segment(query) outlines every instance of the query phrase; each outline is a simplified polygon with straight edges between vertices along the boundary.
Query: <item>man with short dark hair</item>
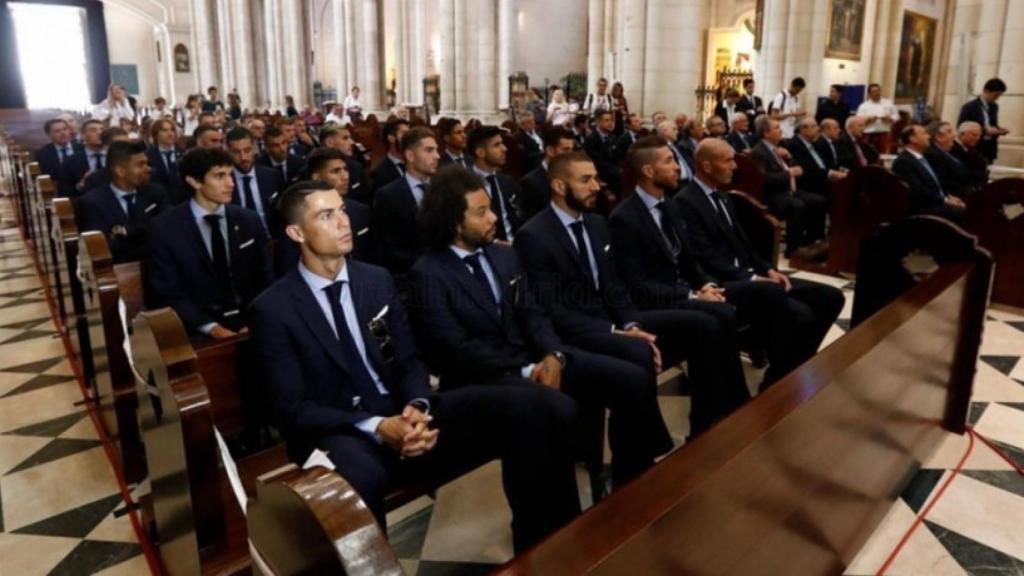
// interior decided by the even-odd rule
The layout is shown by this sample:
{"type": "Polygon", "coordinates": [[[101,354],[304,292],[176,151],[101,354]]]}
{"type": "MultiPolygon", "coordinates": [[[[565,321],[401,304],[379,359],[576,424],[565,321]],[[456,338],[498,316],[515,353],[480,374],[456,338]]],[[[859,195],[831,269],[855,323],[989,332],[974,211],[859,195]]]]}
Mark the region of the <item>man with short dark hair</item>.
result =
{"type": "Polygon", "coordinates": [[[737,111],[742,112],[748,117],[749,124],[753,125],[754,120],[758,115],[765,114],[765,111],[762,99],[754,94],[755,88],[755,81],[751,78],[746,78],[743,82],[744,93],[738,101],[736,107],[737,111]]]}
{"type": "Polygon", "coordinates": [[[315,448],[323,451],[360,497],[382,528],[386,526],[384,498],[393,487],[446,476],[500,457],[504,490],[512,511],[514,550],[521,552],[576,515],[579,510],[572,461],[575,407],[571,399],[545,387],[480,385],[436,393],[430,387],[428,371],[422,366],[399,292],[386,270],[347,258],[352,248],[350,225],[340,195],[327,183],[301,182],[284,191],[281,204],[287,238],[301,247],[301,261],[263,294],[252,305],[253,348],[258,370],[264,375],[276,418],[292,460],[301,464],[315,448]]]}
{"type": "Polygon", "coordinates": [[[56,181],[59,181],[62,175],[62,166],[75,155],[83,152],[83,146],[72,141],[68,123],[64,120],[55,118],[47,121],[44,125],[44,130],[51,141],[35,151],[34,160],[39,163],[40,173],[48,175],[56,181]]]}
{"type": "Polygon", "coordinates": [[[171,306],[190,332],[221,340],[246,332],[248,305],[273,279],[268,246],[268,237],[257,213],[231,203],[234,186],[232,175],[234,164],[232,156],[222,149],[195,148],[183,155],[179,163],[179,172],[194,194],[189,201],[166,211],[151,223],[149,257],[147,261],[147,297],[155,307],[171,306]]]}
{"type": "Polygon", "coordinates": [[[404,168],[402,177],[375,191],[372,209],[372,227],[375,232],[376,262],[396,275],[404,275],[415,262],[421,251],[418,235],[418,214],[432,177],[437,169],[439,158],[438,147],[433,132],[426,127],[416,127],[403,132],[400,146],[404,168]]]}
{"type": "Polygon", "coordinates": [[[498,171],[505,166],[507,149],[503,141],[501,129],[495,126],[480,126],[471,133],[467,149],[474,159],[472,171],[484,181],[486,190],[492,201],[491,208],[498,216],[496,240],[511,242],[521,223],[518,207],[520,190],[516,182],[509,176],[498,171]]]}
{"type": "Polygon", "coordinates": [[[303,167],[303,163],[301,159],[288,153],[288,137],[278,126],[271,126],[265,129],[264,138],[266,151],[258,158],[257,163],[261,165],[275,169],[281,174],[283,180],[286,185],[297,180],[303,167]]]}
{"type": "Polygon", "coordinates": [[[963,213],[966,206],[963,200],[952,195],[947,189],[948,183],[944,185],[939,176],[924,154],[929,149],[930,137],[924,126],[912,125],[903,129],[900,134],[900,140],[903,150],[892,164],[892,172],[907,184],[910,189],[910,202],[912,211],[921,214],[929,214],[942,217],[959,224],[963,221],[963,213]]]}
{"type": "Polygon", "coordinates": [[[837,126],[842,126],[851,113],[850,106],[842,99],[844,91],[844,86],[837,84],[833,84],[830,88],[827,99],[819,105],[815,115],[816,122],[820,125],[827,119],[831,119],[837,122],[837,126]]]}
{"type": "Polygon", "coordinates": [[[532,114],[526,114],[520,117],[519,125],[519,129],[514,136],[516,143],[524,154],[524,171],[530,171],[540,165],[544,156],[543,147],[543,142],[540,135],[536,131],[536,124],[532,114]]]}
{"type": "Polygon", "coordinates": [[[358,150],[351,129],[348,125],[328,124],[321,129],[320,136],[323,147],[339,151],[344,157],[348,179],[347,193],[350,198],[357,200],[368,206],[367,200],[370,194],[366,173],[362,162],[358,157],[358,150]]]}
{"type": "Polygon", "coordinates": [[[623,132],[619,137],[615,145],[617,155],[617,159],[620,163],[625,160],[627,154],[630,146],[642,137],[644,133],[643,120],[639,114],[633,113],[629,113],[625,119],[623,132]]]}
{"type": "Polygon", "coordinates": [[[446,118],[438,122],[442,141],[444,145],[444,150],[439,163],[440,166],[444,166],[454,163],[461,163],[465,168],[470,169],[473,163],[472,159],[466,152],[467,136],[464,127],[461,122],[457,119],[446,118]]]}
{"type": "Polygon", "coordinates": [[[258,214],[269,236],[273,236],[277,229],[277,221],[276,212],[273,207],[275,199],[285,185],[281,174],[272,168],[256,165],[256,154],[251,134],[246,128],[236,127],[227,133],[227,149],[234,161],[233,177],[235,186],[232,203],[254,211],[258,214]]]}
{"type": "Polygon", "coordinates": [[[89,190],[84,188],[87,178],[90,174],[102,172],[106,166],[106,149],[102,141],[102,135],[104,128],[103,122],[95,119],[90,119],[83,123],[80,130],[83,146],[82,153],[69,156],[61,167],[61,174],[57,180],[58,190],[58,195],[65,197],[75,197],[89,190]]]}
{"type": "Polygon", "coordinates": [[[196,128],[193,134],[195,142],[195,147],[206,149],[223,149],[224,136],[220,129],[210,125],[201,125],[196,128]]]}
{"type": "Polygon", "coordinates": [[[890,138],[893,125],[899,120],[899,112],[892,101],[881,96],[882,92],[879,83],[870,83],[867,89],[867,98],[861,103],[856,112],[857,116],[865,119],[863,138],[882,153],[889,153],[891,144],[890,138]]]}
{"type": "Polygon", "coordinates": [[[524,222],[547,206],[550,201],[550,187],[547,176],[547,172],[550,161],[560,155],[572,152],[575,146],[575,140],[570,132],[559,125],[548,129],[544,137],[544,158],[540,165],[525,175],[520,181],[519,205],[520,215],[524,222]]]}
{"type": "Polygon", "coordinates": [[[966,103],[961,108],[958,119],[958,125],[970,121],[975,122],[982,127],[982,138],[978,145],[978,150],[987,160],[989,164],[993,163],[998,154],[998,138],[1009,133],[1009,130],[1000,126],[998,117],[999,109],[997,99],[1008,90],[1004,81],[998,78],[992,78],[985,83],[981,94],[977,98],[966,103]]]}
{"type": "Polygon", "coordinates": [[[373,169],[371,173],[371,195],[368,202],[372,207],[375,193],[389,184],[402,178],[405,172],[405,166],[401,149],[401,140],[410,127],[408,120],[398,118],[390,120],[383,126],[382,137],[387,148],[387,155],[373,169]]]}
{"type": "Polygon", "coordinates": [[[714,115],[720,118],[725,124],[727,132],[731,128],[734,117],[741,111],[736,109],[740,98],[739,91],[734,88],[729,88],[725,93],[723,100],[716,105],[714,115]]]}
{"type": "Polygon", "coordinates": [[[788,89],[780,92],[768,105],[768,113],[770,117],[777,119],[780,123],[783,138],[788,139],[794,136],[797,121],[807,115],[799,95],[807,85],[803,77],[797,77],[792,80],[788,89]]]}
{"type": "Polygon", "coordinates": [[[371,256],[371,250],[374,244],[371,226],[372,212],[368,206],[352,197],[352,182],[348,167],[348,157],[337,148],[317,148],[307,157],[307,168],[312,179],[329,183],[344,199],[344,209],[350,220],[354,247],[350,257],[362,261],[368,261],[371,256]]]}
{"type": "MultiPolygon", "coordinates": [[[[110,147],[107,154],[111,179],[109,184],[93,189],[81,197],[78,206],[79,224],[82,231],[97,230],[106,236],[113,261],[117,263],[142,260],[146,258],[150,222],[167,207],[166,193],[163,187],[150,183],[150,171],[145,144],[141,142],[115,142],[110,147]]],[[[83,127],[83,133],[89,128],[87,122],[83,127]]]]}
{"type": "Polygon", "coordinates": [[[223,102],[219,100],[218,89],[216,86],[209,86],[207,90],[207,97],[204,101],[202,107],[202,112],[212,114],[217,111],[225,109],[223,102]]]}
{"type": "Polygon", "coordinates": [[[570,129],[577,142],[577,149],[582,149],[590,131],[590,117],[585,114],[577,114],[573,117],[570,129]]]}
{"type": "Polygon", "coordinates": [[[614,127],[615,123],[614,114],[608,110],[599,110],[594,113],[595,129],[586,139],[584,145],[584,150],[597,167],[600,178],[617,197],[621,193],[621,167],[618,160],[618,154],[615,147],[614,127]]]}

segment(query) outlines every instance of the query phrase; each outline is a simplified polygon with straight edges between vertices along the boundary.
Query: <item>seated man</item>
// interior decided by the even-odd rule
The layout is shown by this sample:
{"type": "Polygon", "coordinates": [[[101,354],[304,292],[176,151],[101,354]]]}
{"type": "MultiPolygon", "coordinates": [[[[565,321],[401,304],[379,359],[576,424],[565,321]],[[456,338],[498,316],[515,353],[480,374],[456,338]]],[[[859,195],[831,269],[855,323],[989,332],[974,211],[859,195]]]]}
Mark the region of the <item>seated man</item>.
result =
{"type": "Polygon", "coordinates": [[[265,129],[264,135],[265,151],[257,160],[257,164],[275,169],[279,171],[283,180],[286,185],[298,179],[304,164],[301,158],[288,154],[287,137],[278,126],[271,126],[265,129]]]}
{"type": "Polygon", "coordinates": [[[700,141],[705,137],[705,124],[698,118],[690,118],[685,121],[678,135],[678,139],[676,142],[677,148],[686,149],[692,155],[700,141]]]}
{"type": "MultiPolygon", "coordinates": [[[[308,130],[305,121],[301,115],[282,121],[282,126],[290,123],[291,129],[291,139],[288,146],[289,155],[297,157],[300,161],[305,162],[306,158],[316,144],[308,130]]],[[[286,129],[286,135],[288,134],[286,129]]]]}
{"type": "MultiPolygon", "coordinates": [[[[595,168],[585,154],[571,153],[553,159],[549,171],[552,193],[552,203],[523,227],[514,244],[541,304],[548,312],[560,336],[569,344],[595,353],[609,355],[647,367],[653,355],[656,370],[688,360],[689,375],[697,391],[691,415],[691,435],[703,431],[717,418],[725,415],[749,397],[740,373],[735,372],[736,365],[725,362],[725,353],[734,354],[714,317],[701,312],[664,308],[638,311],[619,275],[607,222],[603,217],[592,213],[599,190],[595,168]],[[646,354],[640,354],[631,339],[647,342],[652,349],[646,354]]],[[[672,446],[664,437],[664,442],[651,445],[646,456],[653,458],[672,446]]]]}
{"type": "Polygon", "coordinates": [[[228,338],[246,330],[248,305],[272,280],[272,270],[268,248],[268,238],[257,213],[231,203],[234,182],[232,177],[233,159],[225,150],[196,148],[186,153],[179,162],[179,172],[193,192],[192,200],[167,211],[153,221],[150,230],[150,253],[147,262],[147,297],[152,307],[171,306],[189,331],[216,339],[228,338]]]}
{"type": "Polygon", "coordinates": [[[820,136],[814,143],[815,149],[824,162],[828,170],[835,171],[848,172],[847,168],[841,166],[839,152],[837,146],[841,133],[840,125],[834,118],[825,118],[820,124],[820,136]]]}
{"type": "Polygon", "coordinates": [[[724,122],[727,129],[731,130],[733,121],[736,115],[740,112],[737,107],[740,97],[739,91],[733,87],[726,90],[724,99],[717,104],[714,111],[714,115],[718,117],[724,122]]]}
{"type": "Polygon", "coordinates": [[[837,149],[840,167],[849,170],[870,165],[880,165],[880,154],[864,137],[864,130],[866,121],[864,117],[850,116],[845,123],[845,133],[837,139],[837,149]]]}
{"type": "Polygon", "coordinates": [[[960,124],[957,128],[957,138],[951,150],[951,154],[967,167],[970,180],[976,189],[980,189],[988,183],[989,177],[989,171],[987,159],[978,151],[977,145],[982,136],[982,127],[977,123],[969,121],[960,124]]]}
{"type": "Polygon", "coordinates": [[[106,167],[106,149],[102,140],[104,125],[100,120],[90,119],[83,123],[81,127],[81,133],[83,148],[80,153],[68,157],[61,167],[59,178],[57,179],[58,195],[64,197],[76,197],[87,191],[85,187],[87,179],[90,175],[104,171],[106,167]]]}
{"type": "Polygon", "coordinates": [[[963,221],[963,214],[966,206],[963,200],[952,195],[946,190],[939,177],[924,155],[930,144],[928,132],[921,125],[912,125],[903,129],[900,134],[900,142],[904,149],[894,161],[892,165],[892,172],[902,180],[910,189],[910,205],[913,212],[919,214],[929,214],[942,217],[958,224],[963,221]]]}
{"type": "Polygon", "coordinates": [[[375,190],[371,225],[375,232],[376,255],[374,260],[393,274],[404,275],[415,262],[421,252],[418,232],[418,213],[431,178],[436,171],[439,159],[438,147],[433,132],[425,126],[403,131],[400,147],[405,168],[401,177],[380,189],[375,190]]]}
{"type": "Polygon", "coordinates": [[[329,184],[301,182],[284,191],[280,204],[288,239],[301,245],[301,262],[257,299],[252,308],[253,342],[257,366],[265,376],[277,420],[293,460],[302,463],[314,448],[325,451],[341,475],[353,486],[383,528],[385,524],[384,499],[389,490],[406,482],[440,477],[500,457],[505,492],[512,510],[514,550],[523,551],[579,512],[571,450],[575,406],[570,398],[546,387],[482,385],[435,393],[430,388],[428,374],[420,362],[402,304],[390,275],[382,268],[346,259],[352,247],[350,227],[340,197],[329,184]]]}
{"type": "Polygon", "coordinates": [[[760,140],[752,152],[752,158],[764,174],[764,192],[765,202],[773,214],[786,222],[786,257],[798,249],[824,238],[827,201],[825,197],[798,189],[796,179],[804,174],[802,166],[788,164],[786,158],[791,156],[781,145],[782,131],[778,119],[761,115],[754,124],[760,140]]]}
{"type": "MultiPolygon", "coordinates": [[[[369,186],[363,163],[358,157],[359,153],[350,127],[333,124],[328,124],[321,129],[320,136],[323,147],[337,150],[343,154],[348,178],[347,195],[354,200],[360,200],[369,194],[369,186]]],[[[309,160],[307,156],[307,164],[309,160]]]]}
{"type": "Polygon", "coordinates": [[[544,158],[540,165],[525,175],[520,181],[519,209],[523,221],[527,220],[547,206],[550,202],[550,189],[547,176],[548,167],[552,159],[562,154],[574,151],[575,142],[571,133],[562,127],[556,126],[548,129],[544,137],[544,158]]]}
{"type": "Polygon", "coordinates": [[[616,142],[615,146],[617,155],[617,159],[620,163],[624,161],[628,153],[629,148],[644,135],[643,120],[639,114],[633,113],[629,113],[625,119],[623,132],[616,142]]]}
{"type": "Polygon", "coordinates": [[[952,124],[948,122],[934,122],[928,128],[931,144],[924,155],[946,189],[948,193],[965,200],[975,188],[967,168],[961,161],[951,154],[955,141],[956,136],[952,124]]]}
{"type": "Polygon", "coordinates": [[[597,167],[599,176],[615,195],[619,196],[621,192],[621,167],[618,154],[615,148],[615,138],[613,133],[615,124],[614,114],[608,110],[598,110],[594,113],[595,129],[585,140],[584,150],[597,167]]]}
{"type": "Polygon", "coordinates": [[[83,152],[83,145],[73,141],[69,125],[64,119],[54,118],[44,123],[44,130],[51,141],[35,151],[34,160],[38,162],[41,174],[48,175],[55,180],[55,183],[59,182],[62,175],[62,166],[75,155],[83,152]]]}
{"type": "Polygon", "coordinates": [[[361,199],[372,207],[375,193],[389,184],[402,178],[405,172],[405,166],[400,146],[403,137],[410,127],[407,120],[398,118],[390,120],[383,126],[382,137],[387,148],[387,156],[374,167],[371,176],[371,189],[369,198],[361,199]]]}
{"type": "MultiPolygon", "coordinates": [[[[768,385],[815,354],[843,307],[844,297],[840,290],[831,286],[787,277],[757,255],[739,223],[739,217],[728,194],[721,191],[728,188],[736,168],[733,151],[717,142],[710,141],[699,146],[696,159],[697,175],[693,183],[673,200],[686,222],[687,235],[695,255],[706,271],[724,283],[727,302],[740,295],[735,283],[760,284],[774,285],[784,291],[785,301],[781,308],[787,312],[792,327],[789,338],[779,333],[774,325],[766,348],[771,365],[765,379],[768,385]]],[[[739,313],[743,317],[742,303],[739,313]]]]}
{"type": "MultiPolygon", "coordinates": [[[[80,227],[82,231],[97,230],[106,236],[114,263],[143,260],[146,256],[150,221],[167,207],[166,192],[160,185],[150,184],[150,171],[144,142],[114,142],[107,153],[111,183],[94,189],[81,197],[78,208],[80,227]]],[[[92,131],[87,121],[83,126],[83,132],[92,131]]]]}
{"type": "Polygon", "coordinates": [[[524,153],[524,164],[523,169],[528,172],[539,166],[544,156],[543,149],[543,142],[540,135],[536,131],[536,124],[532,114],[526,114],[520,117],[519,128],[515,135],[515,140],[517,144],[524,153]]]}
{"type": "Polygon", "coordinates": [[[177,169],[177,163],[181,155],[177,148],[177,129],[175,123],[169,118],[157,118],[151,126],[151,133],[153,144],[147,151],[147,155],[152,171],[152,180],[167,189],[170,202],[175,205],[187,201],[190,195],[179,175],[177,169]]]}
{"type": "MultiPolygon", "coordinates": [[[[111,175],[109,167],[109,163],[104,162],[104,167],[99,169],[87,172],[77,186],[84,192],[108,185],[111,181],[111,175]]],[[[108,150],[111,145],[116,142],[130,142],[132,141],[127,131],[119,127],[111,127],[103,130],[100,137],[103,149],[108,150]]]]}
{"type": "Polygon", "coordinates": [[[726,134],[728,130],[725,122],[720,116],[711,116],[705,121],[707,138],[723,138],[726,134]]]}
{"type": "Polygon", "coordinates": [[[211,125],[199,125],[193,134],[195,141],[195,147],[207,149],[223,149],[224,135],[218,127],[211,125]]]}
{"type": "Polygon", "coordinates": [[[733,116],[732,129],[724,139],[739,153],[750,154],[755,143],[749,132],[749,120],[746,114],[738,113],[733,116]]]}
{"type": "Polygon", "coordinates": [[[277,232],[278,226],[274,205],[275,199],[285,185],[281,174],[272,168],[255,164],[256,156],[251,134],[246,128],[237,127],[227,132],[227,148],[234,162],[233,176],[234,182],[234,192],[231,203],[256,212],[268,235],[272,236],[277,232]]]}
{"type": "Polygon", "coordinates": [[[678,179],[678,189],[669,192],[670,197],[687,185],[693,179],[692,158],[692,153],[688,148],[680,147],[675,143],[678,141],[678,127],[674,122],[664,121],[656,127],[656,134],[667,142],[669,150],[672,154],[673,158],[680,170],[680,175],[678,179]]]}
{"type": "MultiPolygon", "coordinates": [[[[493,242],[497,219],[481,181],[471,173],[449,168],[439,172],[426,199],[422,217],[426,237],[432,244],[411,271],[413,294],[411,314],[428,363],[439,376],[442,390],[480,384],[527,385],[534,383],[564,392],[592,409],[611,410],[609,438],[613,457],[613,480],[618,487],[650,466],[649,449],[665,439],[665,430],[659,411],[653,372],[626,361],[573,348],[562,342],[541,309],[536,306],[515,252],[509,247],[493,242]]],[[[647,351],[644,342],[632,341],[641,356],[647,351]]]]}
{"type": "Polygon", "coordinates": [[[454,163],[462,164],[465,168],[470,169],[472,166],[472,159],[466,152],[467,136],[464,128],[461,122],[456,119],[447,118],[445,122],[439,122],[439,128],[442,141],[444,144],[444,152],[441,156],[439,165],[443,166],[454,163]]]}
{"type": "Polygon", "coordinates": [[[832,195],[830,183],[843,179],[846,175],[844,171],[831,168],[818,152],[815,146],[820,137],[820,131],[816,121],[813,117],[805,116],[797,122],[795,135],[787,143],[787,148],[793,157],[792,164],[802,167],[802,174],[797,177],[797,186],[799,190],[815,194],[830,203],[832,195]]]}
{"type": "Polygon", "coordinates": [[[501,129],[495,126],[481,126],[471,133],[468,148],[474,162],[472,171],[484,181],[485,188],[492,201],[491,207],[498,217],[496,239],[511,242],[521,223],[518,207],[519,187],[511,177],[498,171],[506,165],[507,149],[503,141],[501,129]]]}
{"type": "MultiPolygon", "coordinates": [[[[343,207],[349,218],[354,247],[349,257],[361,261],[369,261],[373,244],[371,229],[371,209],[363,203],[351,198],[351,179],[347,169],[348,164],[346,156],[335,148],[317,148],[307,157],[307,168],[312,179],[329,183],[344,198],[343,207]]],[[[285,242],[286,246],[295,246],[294,242],[285,242]]]]}

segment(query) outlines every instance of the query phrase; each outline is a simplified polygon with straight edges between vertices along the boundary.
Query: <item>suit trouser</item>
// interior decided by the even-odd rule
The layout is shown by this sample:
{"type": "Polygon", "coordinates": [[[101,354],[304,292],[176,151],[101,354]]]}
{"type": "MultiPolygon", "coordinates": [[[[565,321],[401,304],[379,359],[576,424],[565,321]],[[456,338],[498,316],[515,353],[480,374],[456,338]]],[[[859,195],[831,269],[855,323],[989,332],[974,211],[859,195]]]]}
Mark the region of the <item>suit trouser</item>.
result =
{"type": "Polygon", "coordinates": [[[339,473],[355,488],[381,525],[385,526],[384,498],[391,489],[411,481],[439,479],[497,458],[501,458],[504,490],[513,514],[512,527],[515,551],[522,551],[574,517],[580,510],[573,463],[571,442],[576,414],[576,403],[566,395],[541,386],[508,386],[480,385],[444,392],[432,399],[433,426],[439,430],[438,442],[432,451],[418,457],[400,459],[395,451],[351,427],[320,440],[319,447],[327,453],[339,473]]]}
{"type": "Polygon", "coordinates": [[[784,288],[777,283],[764,281],[732,281],[724,283],[725,295],[728,302],[736,306],[737,317],[741,324],[749,324],[756,342],[763,345],[770,365],[765,373],[762,387],[769,385],[794,368],[798,362],[799,353],[794,338],[792,317],[784,288]]]}
{"type": "Polygon", "coordinates": [[[825,238],[824,232],[828,201],[824,196],[800,190],[793,193],[777,193],[767,196],[766,201],[772,213],[786,222],[786,255],[790,254],[797,249],[810,244],[816,240],[825,238]]]}
{"type": "Polygon", "coordinates": [[[841,290],[830,285],[794,278],[790,278],[791,289],[787,294],[787,306],[792,319],[795,348],[797,355],[794,367],[802,363],[817,353],[822,342],[844,306],[845,298],[841,290]]]}

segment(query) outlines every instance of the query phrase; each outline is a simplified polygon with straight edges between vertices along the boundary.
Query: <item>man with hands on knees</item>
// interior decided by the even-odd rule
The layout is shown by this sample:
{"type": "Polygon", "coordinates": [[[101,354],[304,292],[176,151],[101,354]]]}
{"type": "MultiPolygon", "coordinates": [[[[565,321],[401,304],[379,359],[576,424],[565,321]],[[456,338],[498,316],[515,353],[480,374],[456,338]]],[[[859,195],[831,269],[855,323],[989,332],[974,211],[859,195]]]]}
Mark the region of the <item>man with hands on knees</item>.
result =
{"type": "Polygon", "coordinates": [[[513,514],[512,528],[515,550],[522,551],[580,512],[570,446],[576,403],[546,387],[477,385],[436,393],[430,388],[427,370],[421,364],[404,308],[390,274],[383,268],[347,259],[352,249],[352,232],[342,199],[331,184],[309,181],[297,183],[284,191],[278,201],[288,240],[300,245],[302,260],[254,301],[250,312],[255,357],[266,382],[277,423],[293,460],[303,462],[314,448],[325,451],[339,473],[354,487],[381,525],[385,526],[385,495],[409,479],[438,479],[500,457],[505,492],[513,514]]]}

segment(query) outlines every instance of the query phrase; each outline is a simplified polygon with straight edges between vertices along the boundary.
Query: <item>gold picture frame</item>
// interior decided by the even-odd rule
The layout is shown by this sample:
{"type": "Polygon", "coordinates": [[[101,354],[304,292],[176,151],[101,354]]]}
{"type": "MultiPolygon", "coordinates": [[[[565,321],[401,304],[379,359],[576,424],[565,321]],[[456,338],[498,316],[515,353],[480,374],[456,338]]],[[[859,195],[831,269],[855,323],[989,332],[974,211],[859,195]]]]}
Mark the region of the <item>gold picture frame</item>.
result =
{"type": "Polygon", "coordinates": [[[936,50],[938,19],[907,10],[903,14],[894,99],[895,103],[911,103],[921,98],[928,101],[933,66],[936,50]]]}
{"type": "Polygon", "coordinates": [[[861,61],[866,4],[866,0],[830,0],[829,5],[829,12],[826,30],[826,46],[825,57],[830,58],[861,61]]]}

